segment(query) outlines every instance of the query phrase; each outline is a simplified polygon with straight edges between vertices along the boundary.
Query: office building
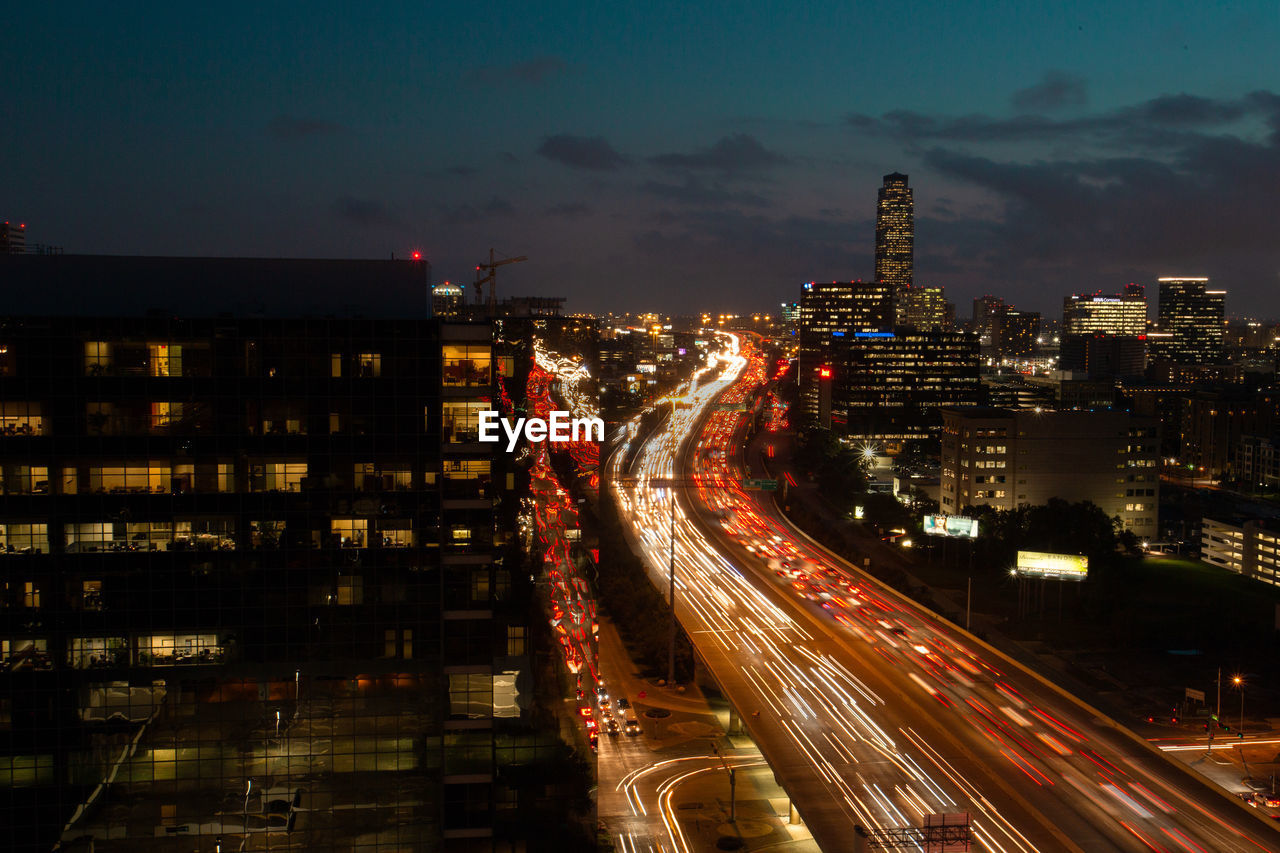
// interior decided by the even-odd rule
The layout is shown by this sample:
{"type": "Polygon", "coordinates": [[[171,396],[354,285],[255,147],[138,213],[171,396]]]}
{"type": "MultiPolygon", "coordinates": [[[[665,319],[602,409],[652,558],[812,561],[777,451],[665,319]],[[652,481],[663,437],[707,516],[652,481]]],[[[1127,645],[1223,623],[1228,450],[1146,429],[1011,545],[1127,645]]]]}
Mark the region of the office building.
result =
{"type": "Polygon", "coordinates": [[[998,343],[1001,325],[1004,316],[1010,308],[1001,297],[989,295],[974,299],[971,323],[971,328],[979,337],[980,346],[984,348],[994,348],[998,343]]]}
{"type": "Polygon", "coordinates": [[[976,336],[962,332],[920,331],[900,327],[896,332],[856,332],[847,346],[846,358],[836,384],[836,409],[845,422],[844,433],[850,437],[900,446],[905,440],[936,439],[941,429],[941,407],[974,406],[984,401],[984,391],[979,374],[979,355],[976,336]]]}
{"type": "Polygon", "coordinates": [[[800,348],[798,366],[802,410],[809,417],[821,420],[823,411],[829,414],[829,398],[824,405],[821,394],[823,388],[830,388],[832,383],[819,381],[823,379],[838,380],[837,374],[843,363],[848,342],[856,332],[890,332],[893,327],[894,304],[892,287],[883,282],[809,282],[803,285],[799,307],[799,326],[800,348]]]}
{"type": "Polygon", "coordinates": [[[1063,323],[1061,332],[1063,336],[1103,334],[1114,336],[1137,338],[1147,333],[1147,309],[1144,287],[1130,283],[1123,293],[1104,295],[1100,293],[1071,295],[1063,299],[1063,323]]]}
{"type": "Polygon", "coordinates": [[[1031,356],[1036,352],[1040,329],[1041,316],[1039,312],[1018,311],[1008,307],[1000,318],[995,345],[998,353],[1001,357],[1022,358],[1031,356]]]}
{"type": "Polygon", "coordinates": [[[1201,549],[1200,558],[1202,562],[1273,585],[1280,585],[1280,524],[1270,519],[1241,519],[1221,520],[1205,517],[1201,521],[1201,549]]]}
{"type": "Polygon", "coordinates": [[[1012,410],[988,408],[943,409],[941,511],[956,514],[971,506],[989,506],[1004,510],[1044,504],[1054,497],[1073,502],[1089,500],[1110,516],[1120,516],[1125,529],[1142,538],[1156,535],[1159,494],[1159,464],[1157,422],[1120,412],[1095,412],[1012,410]]]}
{"type": "Polygon", "coordinates": [[[1153,337],[1151,342],[1153,358],[1183,364],[1220,364],[1223,359],[1223,340],[1225,328],[1225,291],[1208,289],[1209,278],[1159,278],[1160,296],[1158,310],[1160,338],[1153,337]]]}
{"type": "Polygon", "coordinates": [[[908,176],[897,172],[883,176],[883,186],[878,191],[875,252],[875,280],[887,284],[894,289],[909,287],[913,282],[914,215],[912,191],[908,184],[908,176]]]}
{"type": "MultiPolygon", "coordinates": [[[[478,416],[498,399],[497,370],[514,362],[494,343],[491,325],[377,317],[175,319],[153,316],[10,319],[0,330],[8,361],[0,381],[0,559],[5,569],[0,625],[0,793],[7,817],[0,839],[5,850],[41,849],[87,837],[97,851],[171,850],[176,836],[213,846],[318,850],[477,850],[521,840],[522,811],[553,802],[565,750],[555,727],[535,721],[533,656],[546,622],[532,615],[533,589],[512,542],[517,485],[492,445],[478,443],[478,416]]],[[[126,275],[132,261],[144,282],[214,280],[228,270],[274,281],[295,299],[308,285],[350,275],[347,288],[391,289],[415,279],[407,304],[422,312],[422,273],[407,262],[338,263],[237,261],[208,268],[204,259],[62,259],[49,279],[70,287],[75,274],[126,275]]],[[[236,282],[206,295],[213,306],[236,282]]]]}
{"type": "Polygon", "coordinates": [[[954,305],[946,300],[944,288],[909,285],[898,289],[895,295],[896,309],[896,325],[915,329],[919,331],[951,331],[954,326],[955,314],[954,305]]]}

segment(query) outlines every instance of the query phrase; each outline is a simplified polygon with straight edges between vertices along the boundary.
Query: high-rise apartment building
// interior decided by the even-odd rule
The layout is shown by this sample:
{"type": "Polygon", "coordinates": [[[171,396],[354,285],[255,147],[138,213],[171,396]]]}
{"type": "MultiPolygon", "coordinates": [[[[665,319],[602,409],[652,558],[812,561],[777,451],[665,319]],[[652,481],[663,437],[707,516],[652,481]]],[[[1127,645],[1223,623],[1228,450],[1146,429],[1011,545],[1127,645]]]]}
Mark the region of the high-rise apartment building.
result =
{"type": "Polygon", "coordinates": [[[886,283],[895,289],[909,287],[913,281],[914,216],[912,191],[908,184],[908,175],[895,172],[884,176],[882,186],[878,192],[875,253],[875,281],[886,283]]]}
{"type": "Polygon", "coordinates": [[[1125,529],[1140,537],[1156,535],[1160,463],[1157,422],[1116,411],[1078,412],[969,408],[943,410],[941,508],[944,513],[957,513],[969,506],[990,506],[1004,510],[1044,504],[1054,497],[1073,502],[1089,499],[1110,517],[1119,516],[1125,529]]]}
{"type": "Polygon", "coordinates": [[[818,418],[822,408],[821,389],[832,385],[819,380],[838,380],[838,372],[842,367],[847,342],[858,332],[888,332],[892,330],[894,309],[893,288],[885,282],[809,282],[803,285],[799,305],[800,354],[798,362],[802,409],[811,417],[818,418]],[[819,375],[825,368],[826,376],[819,375]]]}
{"type": "Polygon", "coordinates": [[[1223,339],[1225,328],[1225,291],[1208,289],[1209,278],[1170,277],[1158,279],[1160,296],[1158,310],[1160,336],[1152,339],[1153,356],[1158,359],[1187,364],[1219,364],[1223,358],[1223,339]]]}

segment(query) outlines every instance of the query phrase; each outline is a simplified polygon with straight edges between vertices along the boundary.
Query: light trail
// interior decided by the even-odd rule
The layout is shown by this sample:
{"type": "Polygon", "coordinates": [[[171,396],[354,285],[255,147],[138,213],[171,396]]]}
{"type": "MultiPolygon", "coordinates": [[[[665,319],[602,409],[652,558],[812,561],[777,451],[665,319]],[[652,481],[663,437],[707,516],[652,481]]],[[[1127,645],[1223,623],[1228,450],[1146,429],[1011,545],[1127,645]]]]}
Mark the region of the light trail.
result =
{"type": "Polygon", "coordinates": [[[871,830],[912,824],[911,815],[968,811],[978,849],[1005,851],[1113,849],[1137,849],[1138,839],[1166,836],[1224,852],[1258,844],[1215,817],[1207,822],[1195,815],[1196,804],[1164,776],[1140,770],[1144,788],[1125,794],[1126,774],[1092,748],[1099,739],[1076,705],[1036,697],[1046,692],[1021,676],[1011,676],[961,635],[932,617],[877,590],[788,527],[741,485],[744,472],[731,453],[752,394],[769,376],[762,356],[735,336],[723,336],[725,349],[674,395],[670,419],[645,442],[628,472],[619,470],[625,451],[610,458],[610,482],[622,518],[630,525],[656,587],[666,590],[671,514],[675,514],[676,587],[680,619],[688,632],[730,661],[744,688],[771,716],[776,731],[847,815],[849,832],[855,822],[871,830]],[[674,495],[686,446],[697,516],[691,516],[674,495]],[[792,618],[774,600],[786,596],[827,626],[817,635],[792,618]],[[1093,832],[1093,847],[1082,847],[1058,826],[1059,816],[1069,816],[1075,833],[1093,832]],[[908,716],[932,721],[928,738],[896,723],[908,716]],[[1172,811],[1137,805],[1152,798],[1172,805],[1172,811]],[[981,773],[957,770],[956,756],[981,773]],[[864,673],[890,688],[868,686],[864,673]],[[904,735],[899,743],[885,729],[904,735]],[[1129,824],[1118,819],[1123,805],[1129,824]]]}

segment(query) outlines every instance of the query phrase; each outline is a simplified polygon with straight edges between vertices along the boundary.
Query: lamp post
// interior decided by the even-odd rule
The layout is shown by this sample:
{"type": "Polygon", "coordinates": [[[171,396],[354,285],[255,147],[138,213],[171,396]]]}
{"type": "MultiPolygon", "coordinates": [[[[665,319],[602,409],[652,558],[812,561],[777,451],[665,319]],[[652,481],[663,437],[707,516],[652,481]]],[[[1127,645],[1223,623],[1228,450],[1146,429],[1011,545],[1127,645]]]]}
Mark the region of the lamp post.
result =
{"type": "Polygon", "coordinates": [[[1233,677],[1232,681],[1235,686],[1239,689],[1241,701],[1240,708],[1240,722],[1238,730],[1242,737],[1243,733],[1244,703],[1244,682],[1242,677],[1238,675],[1233,677]]]}

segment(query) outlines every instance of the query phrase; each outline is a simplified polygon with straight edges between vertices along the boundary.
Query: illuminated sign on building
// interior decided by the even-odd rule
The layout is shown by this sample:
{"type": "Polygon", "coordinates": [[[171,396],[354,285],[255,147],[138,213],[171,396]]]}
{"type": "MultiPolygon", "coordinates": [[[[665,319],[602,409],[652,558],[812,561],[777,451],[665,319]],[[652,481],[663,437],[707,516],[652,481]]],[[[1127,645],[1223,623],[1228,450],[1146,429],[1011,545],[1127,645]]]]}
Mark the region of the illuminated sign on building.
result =
{"type": "Polygon", "coordinates": [[[1071,581],[1082,581],[1087,578],[1088,568],[1088,558],[1084,556],[1025,551],[1018,551],[1015,574],[1021,577],[1038,578],[1071,581]]]}
{"type": "Polygon", "coordinates": [[[932,515],[924,515],[923,520],[923,532],[930,535],[975,538],[979,535],[979,524],[977,519],[960,516],[932,515]]]}

